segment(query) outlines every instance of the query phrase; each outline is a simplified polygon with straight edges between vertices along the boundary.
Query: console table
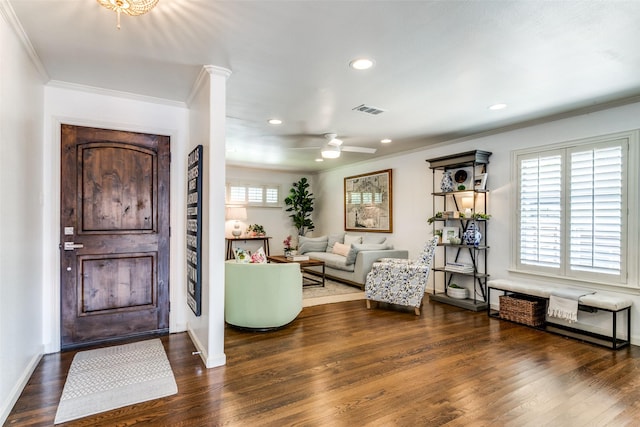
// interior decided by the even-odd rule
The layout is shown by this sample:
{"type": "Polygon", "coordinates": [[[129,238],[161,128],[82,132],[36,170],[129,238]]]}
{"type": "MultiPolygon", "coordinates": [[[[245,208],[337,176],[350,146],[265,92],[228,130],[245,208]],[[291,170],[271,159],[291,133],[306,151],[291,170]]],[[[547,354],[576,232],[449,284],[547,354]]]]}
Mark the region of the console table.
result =
{"type": "Polygon", "coordinates": [[[270,237],[264,236],[257,236],[253,237],[226,238],[225,237],[226,245],[226,260],[232,259],[234,258],[233,245],[234,242],[239,242],[262,241],[265,253],[267,256],[270,255],[269,242],[270,237]]]}

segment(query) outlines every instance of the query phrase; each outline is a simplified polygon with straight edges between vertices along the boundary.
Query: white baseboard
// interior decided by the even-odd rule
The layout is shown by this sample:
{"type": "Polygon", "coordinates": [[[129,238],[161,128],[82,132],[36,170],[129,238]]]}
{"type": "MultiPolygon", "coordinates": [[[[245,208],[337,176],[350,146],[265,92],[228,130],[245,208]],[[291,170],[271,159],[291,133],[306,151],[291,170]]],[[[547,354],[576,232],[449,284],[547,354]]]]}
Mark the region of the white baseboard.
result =
{"type": "Polygon", "coordinates": [[[44,353],[40,352],[39,354],[34,355],[27,365],[19,379],[6,397],[0,407],[0,424],[4,425],[5,422],[14,406],[39,363],[44,353]]]}
{"type": "Polygon", "coordinates": [[[223,353],[220,355],[210,357],[207,350],[198,339],[196,334],[189,328],[187,331],[203,362],[206,368],[211,368],[226,365],[226,355],[223,353]]]}

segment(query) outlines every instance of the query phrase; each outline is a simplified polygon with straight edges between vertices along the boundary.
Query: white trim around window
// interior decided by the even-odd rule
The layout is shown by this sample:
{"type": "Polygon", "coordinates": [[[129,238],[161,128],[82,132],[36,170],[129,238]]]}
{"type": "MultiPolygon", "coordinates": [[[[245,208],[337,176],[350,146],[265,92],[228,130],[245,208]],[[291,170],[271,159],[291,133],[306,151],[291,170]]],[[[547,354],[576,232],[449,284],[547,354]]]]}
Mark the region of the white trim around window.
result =
{"type": "Polygon", "coordinates": [[[638,281],[639,249],[640,243],[638,224],[640,152],[638,130],[622,133],[525,149],[512,152],[512,167],[514,226],[511,271],[554,278],[564,281],[636,289],[640,289],[638,281]]]}

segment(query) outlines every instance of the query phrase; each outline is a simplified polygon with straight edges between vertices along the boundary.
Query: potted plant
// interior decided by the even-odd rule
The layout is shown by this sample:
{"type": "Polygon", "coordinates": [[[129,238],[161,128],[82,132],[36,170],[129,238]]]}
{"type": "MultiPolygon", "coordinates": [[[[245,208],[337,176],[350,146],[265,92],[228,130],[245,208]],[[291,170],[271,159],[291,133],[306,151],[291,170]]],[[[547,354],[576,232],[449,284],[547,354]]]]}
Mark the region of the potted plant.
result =
{"type": "Polygon", "coordinates": [[[284,252],[285,256],[294,255],[297,253],[297,247],[294,246],[292,242],[292,237],[290,234],[283,242],[284,248],[284,252]]]}
{"type": "Polygon", "coordinates": [[[248,226],[247,231],[246,231],[249,236],[265,236],[266,234],[265,230],[263,226],[258,224],[252,224],[248,226]]]}
{"type": "Polygon", "coordinates": [[[310,216],[313,211],[313,201],[314,203],[313,193],[308,192],[309,184],[306,177],[302,177],[298,182],[294,182],[289,194],[285,199],[285,204],[289,207],[285,210],[292,213],[288,216],[291,217],[294,225],[298,231],[298,235],[303,236],[309,231],[311,231],[315,228],[310,216]]]}
{"type": "Polygon", "coordinates": [[[433,222],[439,219],[443,219],[444,217],[444,212],[439,211],[433,216],[427,219],[428,223],[429,224],[433,224],[433,222]]]}

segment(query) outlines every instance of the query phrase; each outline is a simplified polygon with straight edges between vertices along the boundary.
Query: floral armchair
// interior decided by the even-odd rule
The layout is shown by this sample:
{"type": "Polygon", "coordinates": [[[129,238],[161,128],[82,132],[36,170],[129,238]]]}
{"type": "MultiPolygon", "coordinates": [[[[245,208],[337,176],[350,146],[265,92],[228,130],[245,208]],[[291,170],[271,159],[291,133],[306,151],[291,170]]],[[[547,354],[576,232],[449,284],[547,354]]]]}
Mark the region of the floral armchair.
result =
{"type": "Polygon", "coordinates": [[[417,260],[384,258],[375,263],[367,276],[365,286],[365,294],[367,309],[371,308],[371,301],[383,302],[413,307],[416,315],[420,315],[420,310],[433,260],[434,254],[438,241],[438,237],[437,237],[427,243],[417,260]]]}

